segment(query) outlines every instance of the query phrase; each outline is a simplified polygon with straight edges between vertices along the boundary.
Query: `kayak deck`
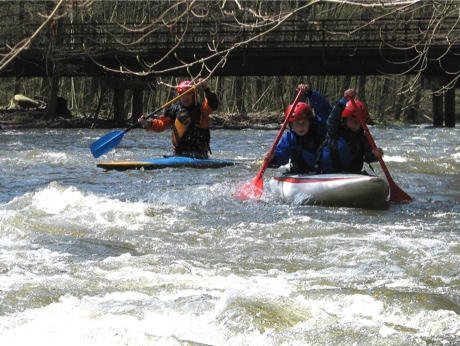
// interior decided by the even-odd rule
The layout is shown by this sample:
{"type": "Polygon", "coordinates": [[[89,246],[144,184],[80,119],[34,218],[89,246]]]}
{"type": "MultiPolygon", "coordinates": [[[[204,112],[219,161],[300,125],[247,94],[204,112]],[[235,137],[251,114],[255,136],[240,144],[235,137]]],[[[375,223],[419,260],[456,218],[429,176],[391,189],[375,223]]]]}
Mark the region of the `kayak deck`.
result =
{"type": "Polygon", "coordinates": [[[201,159],[188,157],[174,156],[159,158],[135,161],[119,161],[103,162],[97,163],[97,167],[107,170],[114,170],[121,171],[137,169],[150,170],[168,168],[181,168],[185,167],[206,169],[204,168],[219,168],[238,164],[238,162],[230,160],[212,159],[201,159]]]}

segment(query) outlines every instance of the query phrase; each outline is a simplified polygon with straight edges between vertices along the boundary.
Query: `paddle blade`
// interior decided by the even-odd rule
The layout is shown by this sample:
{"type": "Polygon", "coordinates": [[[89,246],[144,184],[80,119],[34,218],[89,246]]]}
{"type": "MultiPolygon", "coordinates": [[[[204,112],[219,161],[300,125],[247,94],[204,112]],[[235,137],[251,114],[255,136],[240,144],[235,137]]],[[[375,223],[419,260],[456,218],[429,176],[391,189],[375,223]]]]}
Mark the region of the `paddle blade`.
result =
{"type": "Polygon", "coordinates": [[[378,159],[382,169],[384,172],[386,177],[389,184],[390,192],[390,201],[395,202],[406,202],[414,200],[396,184],[390,174],[381,156],[378,159]]]}
{"type": "Polygon", "coordinates": [[[114,131],[105,135],[92,144],[90,148],[93,155],[96,158],[100,157],[114,148],[120,143],[124,135],[124,131],[114,131]]]}
{"type": "Polygon", "coordinates": [[[414,200],[405,192],[395,184],[396,183],[389,182],[390,188],[390,201],[395,202],[406,202],[414,200]]]}
{"type": "Polygon", "coordinates": [[[243,183],[239,184],[236,189],[234,196],[241,199],[258,199],[262,196],[263,192],[263,178],[260,174],[250,181],[251,182],[243,183]]]}

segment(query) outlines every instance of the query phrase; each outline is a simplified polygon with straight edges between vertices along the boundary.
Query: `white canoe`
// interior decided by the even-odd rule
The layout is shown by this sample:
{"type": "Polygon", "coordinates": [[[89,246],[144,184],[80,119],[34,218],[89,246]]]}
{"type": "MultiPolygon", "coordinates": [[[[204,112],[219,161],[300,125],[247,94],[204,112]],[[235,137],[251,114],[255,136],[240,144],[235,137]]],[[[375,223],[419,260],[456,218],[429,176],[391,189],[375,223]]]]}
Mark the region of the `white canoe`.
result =
{"type": "Polygon", "coordinates": [[[301,204],[354,207],[367,207],[372,208],[386,205],[389,192],[389,185],[387,181],[375,176],[356,174],[299,174],[297,175],[285,175],[273,177],[269,183],[271,190],[274,195],[287,201],[301,204]]]}

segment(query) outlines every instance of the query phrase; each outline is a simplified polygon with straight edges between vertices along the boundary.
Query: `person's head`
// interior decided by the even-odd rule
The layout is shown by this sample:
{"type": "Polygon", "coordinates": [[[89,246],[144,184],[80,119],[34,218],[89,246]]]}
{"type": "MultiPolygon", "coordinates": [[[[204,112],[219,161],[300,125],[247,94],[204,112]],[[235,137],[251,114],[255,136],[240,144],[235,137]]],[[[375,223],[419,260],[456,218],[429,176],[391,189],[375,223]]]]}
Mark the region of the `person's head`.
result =
{"type": "MultiPolygon", "coordinates": [[[[342,121],[344,125],[348,127],[351,131],[356,132],[361,128],[361,124],[357,116],[358,116],[356,112],[355,107],[352,101],[348,101],[345,108],[342,112],[342,121]]],[[[358,101],[354,101],[358,110],[359,114],[363,117],[366,124],[369,120],[369,115],[367,107],[362,102],[358,101]]]]}
{"type": "Polygon", "coordinates": [[[292,104],[286,109],[285,116],[288,117],[288,123],[290,127],[291,131],[295,133],[300,136],[302,136],[308,133],[310,128],[313,117],[313,113],[310,106],[306,103],[302,102],[298,102],[292,112],[292,104]]]}
{"type": "MultiPolygon", "coordinates": [[[[196,103],[195,95],[196,93],[197,92],[193,91],[182,96],[179,100],[181,105],[185,107],[189,107],[195,105],[196,103]]],[[[179,95],[183,93],[193,87],[194,87],[195,83],[192,81],[185,80],[185,81],[180,82],[178,86],[177,87],[177,92],[179,95]]]]}

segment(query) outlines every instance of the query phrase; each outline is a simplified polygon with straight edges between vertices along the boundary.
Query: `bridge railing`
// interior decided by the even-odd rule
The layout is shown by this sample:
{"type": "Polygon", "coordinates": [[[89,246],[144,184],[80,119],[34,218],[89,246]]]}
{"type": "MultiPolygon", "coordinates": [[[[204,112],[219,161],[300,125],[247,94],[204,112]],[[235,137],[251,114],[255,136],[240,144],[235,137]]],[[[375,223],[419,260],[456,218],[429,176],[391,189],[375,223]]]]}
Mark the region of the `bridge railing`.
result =
{"type": "MultiPolygon", "coordinates": [[[[390,49],[409,49],[417,45],[452,47],[460,47],[460,26],[458,18],[453,17],[444,19],[436,29],[429,27],[433,23],[428,19],[413,19],[404,23],[396,20],[363,21],[333,20],[310,21],[306,20],[293,20],[282,24],[263,35],[270,26],[250,26],[242,27],[231,21],[216,22],[210,21],[200,21],[187,24],[178,22],[175,26],[162,25],[151,28],[135,23],[92,23],[82,22],[63,24],[63,34],[53,37],[50,29],[43,30],[31,44],[28,50],[47,50],[53,45],[59,45],[59,54],[79,54],[86,50],[104,54],[109,50],[133,54],[172,49],[178,43],[177,49],[206,51],[210,47],[221,49],[228,49],[236,43],[250,41],[241,47],[262,50],[348,48],[373,50],[385,48],[390,49]]],[[[32,33],[38,25],[21,25],[5,27],[0,23],[1,51],[3,53],[32,33]]]]}

